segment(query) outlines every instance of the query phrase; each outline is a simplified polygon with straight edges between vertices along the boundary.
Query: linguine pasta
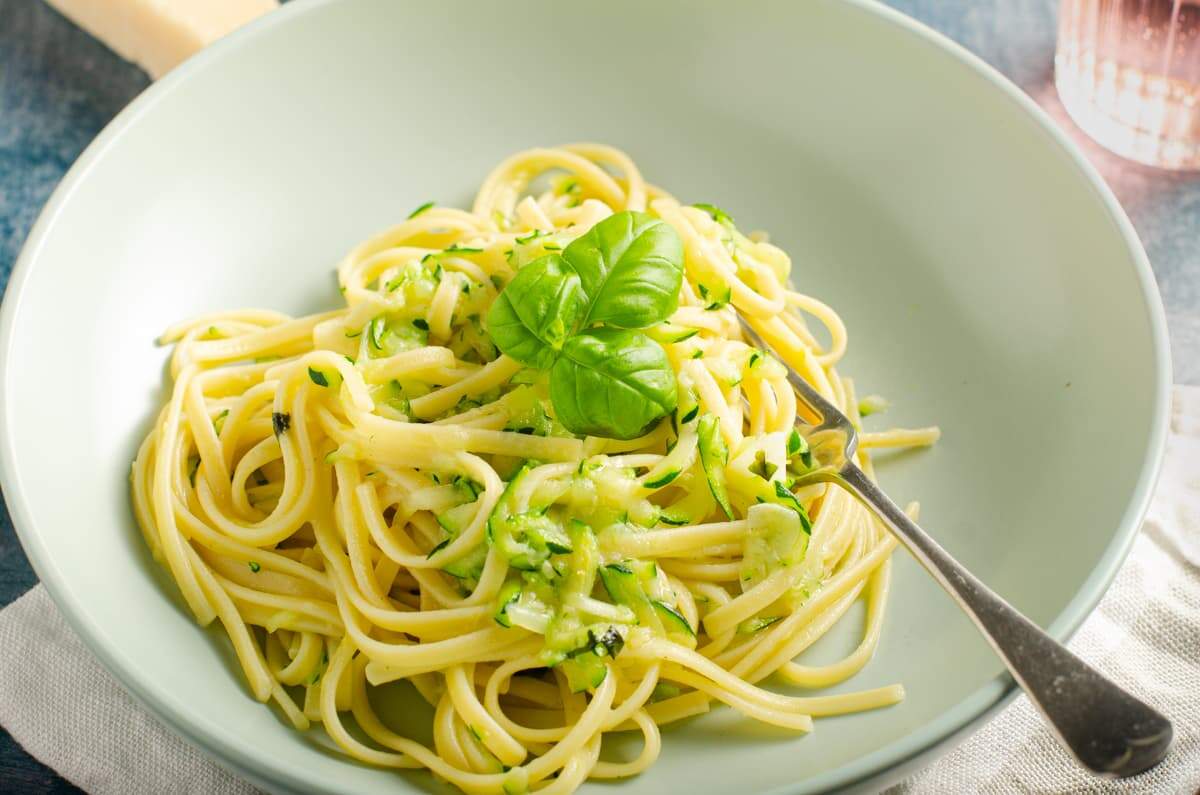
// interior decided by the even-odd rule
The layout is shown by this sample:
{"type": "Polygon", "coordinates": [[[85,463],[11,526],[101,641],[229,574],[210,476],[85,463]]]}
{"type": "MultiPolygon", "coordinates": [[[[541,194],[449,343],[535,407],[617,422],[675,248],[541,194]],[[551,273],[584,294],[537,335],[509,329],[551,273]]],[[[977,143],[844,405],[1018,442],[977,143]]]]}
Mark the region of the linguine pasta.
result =
{"type": "MultiPolygon", "coordinates": [[[[868,510],[834,485],[796,485],[813,462],[796,424],[799,406],[778,360],[742,342],[735,308],[821,393],[858,423],[854,385],[834,369],[848,345],[845,327],[832,308],[788,287],[789,258],[759,234],[743,235],[724,212],[708,205],[686,206],[645,182],[628,156],[609,147],[583,144],[520,152],[486,178],[471,211],[429,206],[351,250],[336,270],[345,306],[301,319],[266,310],[230,310],[169,328],[173,392],[132,466],[133,503],[147,545],[170,572],[197,621],[224,626],[255,699],[272,701],[297,730],[319,723],[347,755],[371,765],[426,769],[467,793],[571,792],[587,779],[623,778],[644,771],[660,754],[660,727],[725,704],[754,720],[805,733],[813,718],[887,706],[904,697],[900,685],[840,695],[785,696],[763,688],[766,678],[812,690],[845,680],[866,665],[880,637],[895,542],[868,510]],[[371,689],[403,679],[434,708],[432,748],[399,734],[372,711],[371,689]],[[840,662],[813,667],[794,660],[861,598],[868,616],[860,645],[840,662]],[[606,733],[640,732],[643,751],[633,760],[600,759],[606,733]],[[825,327],[832,344],[822,348],[808,325],[825,327]]],[[[867,448],[932,444],[937,430],[866,433],[857,462],[872,473],[867,448]]]]}

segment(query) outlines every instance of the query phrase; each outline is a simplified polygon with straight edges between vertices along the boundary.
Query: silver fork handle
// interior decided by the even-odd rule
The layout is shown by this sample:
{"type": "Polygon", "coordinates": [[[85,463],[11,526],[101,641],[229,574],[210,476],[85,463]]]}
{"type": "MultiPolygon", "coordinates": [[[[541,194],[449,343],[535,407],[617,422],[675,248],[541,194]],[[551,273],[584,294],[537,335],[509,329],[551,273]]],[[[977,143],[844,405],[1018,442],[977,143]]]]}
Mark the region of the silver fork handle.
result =
{"type": "Polygon", "coordinates": [[[1081,764],[1101,776],[1120,778],[1136,775],[1158,764],[1166,755],[1173,738],[1172,724],[1155,709],[1126,692],[1065,648],[971,574],[914,522],[854,464],[846,464],[835,478],[872,509],[914,556],[959,604],[1006,664],[1010,672],[1081,764]]]}

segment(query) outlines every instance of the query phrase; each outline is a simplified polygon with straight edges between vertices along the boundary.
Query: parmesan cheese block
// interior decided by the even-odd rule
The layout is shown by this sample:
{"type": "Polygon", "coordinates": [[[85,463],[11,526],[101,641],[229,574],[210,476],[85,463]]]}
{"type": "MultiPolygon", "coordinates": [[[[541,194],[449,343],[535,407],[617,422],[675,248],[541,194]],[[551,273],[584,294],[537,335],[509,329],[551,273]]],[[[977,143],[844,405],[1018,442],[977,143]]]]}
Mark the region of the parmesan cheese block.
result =
{"type": "Polygon", "coordinates": [[[278,7],[278,0],[46,0],[50,5],[124,58],[144,68],[153,78],[157,78],[205,46],[250,21],[278,7]]]}

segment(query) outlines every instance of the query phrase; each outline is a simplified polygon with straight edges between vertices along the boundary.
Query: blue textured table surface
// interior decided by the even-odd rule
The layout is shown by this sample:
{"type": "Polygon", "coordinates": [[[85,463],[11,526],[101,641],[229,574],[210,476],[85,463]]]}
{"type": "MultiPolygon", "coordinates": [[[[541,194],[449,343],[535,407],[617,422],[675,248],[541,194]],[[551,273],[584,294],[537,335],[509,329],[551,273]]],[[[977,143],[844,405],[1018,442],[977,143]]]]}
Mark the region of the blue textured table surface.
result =
{"type": "MultiPolygon", "coordinates": [[[[80,152],[115,114],[148,85],[149,79],[37,0],[0,0],[0,286],[5,285],[17,254],[42,205],[80,152]]],[[[1200,257],[1195,250],[1200,228],[1200,176],[1174,175],[1129,164],[1102,151],[1076,131],[1065,118],[1052,87],[1052,68],[1057,0],[892,0],[889,4],[950,36],[1008,75],[1069,130],[1108,181],[1131,216],[1150,256],[1165,302],[1172,341],[1176,382],[1200,384],[1200,257]]],[[[0,731],[0,791],[39,793],[76,792],[80,791],[28,756],[5,732],[0,731]]],[[[37,582],[17,541],[6,510],[0,504],[0,606],[8,604],[37,582]]]]}

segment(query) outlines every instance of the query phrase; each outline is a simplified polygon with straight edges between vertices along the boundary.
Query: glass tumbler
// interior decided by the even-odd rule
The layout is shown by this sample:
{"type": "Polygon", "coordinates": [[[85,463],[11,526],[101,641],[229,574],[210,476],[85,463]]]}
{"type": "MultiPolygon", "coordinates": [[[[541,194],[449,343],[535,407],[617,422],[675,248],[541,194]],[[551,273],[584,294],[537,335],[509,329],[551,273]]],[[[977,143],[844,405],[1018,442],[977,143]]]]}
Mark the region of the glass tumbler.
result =
{"type": "Polygon", "coordinates": [[[1169,169],[1200,169],[1200,0],[1063,0],[1060,10],[1055,71],[1057,89],[1068,114],[1086,133],[1111,151],[1141,163],[1169,169]]]}

